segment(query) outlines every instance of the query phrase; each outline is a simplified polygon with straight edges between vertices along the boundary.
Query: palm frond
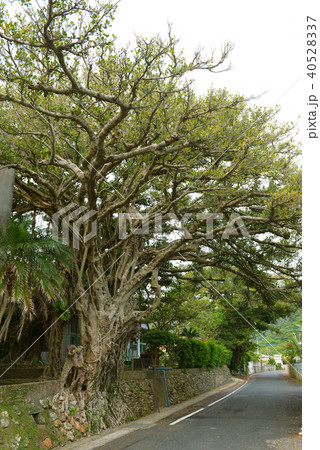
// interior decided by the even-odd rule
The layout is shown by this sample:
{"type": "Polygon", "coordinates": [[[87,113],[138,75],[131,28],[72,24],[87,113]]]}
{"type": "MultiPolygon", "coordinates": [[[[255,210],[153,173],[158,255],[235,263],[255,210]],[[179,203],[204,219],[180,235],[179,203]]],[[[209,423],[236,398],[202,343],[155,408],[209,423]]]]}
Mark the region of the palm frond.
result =
{"type": "Polygon", "coordinates": [[[10,322],[14,311],[18,308],[21,314],[21,321],[18,336],[20,337],[26,319],[31,320],[35,312],[33,297],[35,292],[41,293],[41,297],[47,302],[63,297],[63,278],[57,265],[62,265],[67,269],[72,268],[73,254],[62,242],[54,240],[38,231],[32,234],[31,229],[32,220],[22,218],[16,221],[12,219],[4,232],[0,230],[0,293],[2,297],[0,305],[0,322],[1,328],[0,339],[6,339],[10,322]]]}

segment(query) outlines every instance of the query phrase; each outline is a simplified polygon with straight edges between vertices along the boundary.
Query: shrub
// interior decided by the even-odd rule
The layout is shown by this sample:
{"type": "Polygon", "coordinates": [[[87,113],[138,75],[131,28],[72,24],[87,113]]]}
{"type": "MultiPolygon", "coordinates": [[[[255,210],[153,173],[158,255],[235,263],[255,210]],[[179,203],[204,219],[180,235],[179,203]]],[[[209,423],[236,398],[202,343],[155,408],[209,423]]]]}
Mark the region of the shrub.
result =
{"type": "Polygon", "coordinates": [[[173,353],[173,358],[178,362],[179,368],[186,369],[187,367],[189,368],[193,368],[194,366],[194,356],[193,356],[191,340],[189,339],[178,339],[175,346],[174,347],[173,353]]]}
{"type": "Polygon", "coordinates": [[[276,366],[276,370],[282,370],[282,366],[281,363],[277,363],[276,366]]]}
{"type": "Polygon", "coordinates": [[[206,359],[206,348],[205,344],[200,341],[196,339],[189,339],[189,340],[191,344],[191,350],[193,357],[194,363],[194,367],[198,368],[203,367],[205,367],[206,359]]]}
{"type": "Polygon", "coordinates": [[[222,345],[212,341],[205,343],[195,339],[185,339],[179,338],[172,349],[174,356],[178,363],[180,368],[188,368],[215,367],[219,367],[230,364],[232,352],[222,345]]]}
{"type": "Polygon", "coordinates": [[[150,352],[152,357],[152,361],[154,368],[158,364],[161,353],[162,353],[160,347],[165,346],[169,352],[170,347],[176,342],[177,338],[174,334],[167,331],[161,330],[150,330],[143,335],[143,341],[148,345],[148,349],[150,352]]]}
{"type": "Polygon", "coordinates": [[[158,363],[162,346],[166,348],[172,361],[176,361],[181,369],[192,368],[219,367],[230,364],[232,354],[231,350],[228,350],[224,345],[211,341],[204,343],[194,338],[180,338],[170,332],[162,330],[152,330],[143,334],[143,339],[148,345],[148,350],[151,354],[154,367],[158,363]]]}

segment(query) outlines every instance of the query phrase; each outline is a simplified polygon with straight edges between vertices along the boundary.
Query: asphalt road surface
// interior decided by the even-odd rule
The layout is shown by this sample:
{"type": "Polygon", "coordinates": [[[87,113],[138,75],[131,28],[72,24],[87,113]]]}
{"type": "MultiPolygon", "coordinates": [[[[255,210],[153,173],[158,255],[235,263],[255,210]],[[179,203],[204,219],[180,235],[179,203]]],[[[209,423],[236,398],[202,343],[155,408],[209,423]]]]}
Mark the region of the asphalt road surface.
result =
{"type": "Polygon", "coordinates": [[[98,448],[110,450],[130,449],[134,450],[155,449],[185,450],[220,449],[230,450],[235,449],[266,449],[270,448],[291,449],[301,449],[301,439],[299,435],[301,427],[301,385],[287,378],[281,371],[258,374],[250,377],[247,383],[239,388],[232,388],[208,398],[158,422],[149,428],[141,429],[115,440],[98,448]]]}

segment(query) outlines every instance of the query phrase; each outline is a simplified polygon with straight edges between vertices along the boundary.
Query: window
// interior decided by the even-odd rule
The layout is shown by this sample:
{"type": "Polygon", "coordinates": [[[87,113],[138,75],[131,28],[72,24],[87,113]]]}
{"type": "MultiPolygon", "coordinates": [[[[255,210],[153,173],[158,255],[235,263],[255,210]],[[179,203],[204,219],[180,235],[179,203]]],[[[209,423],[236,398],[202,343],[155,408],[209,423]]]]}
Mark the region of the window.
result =
{"type": "Polygon", "coordinates": [[[80,333],[77,319],[75,317],[71,319],[70,334],[70,344],[72,345],[79,346],[80,344],[80,333]]]}

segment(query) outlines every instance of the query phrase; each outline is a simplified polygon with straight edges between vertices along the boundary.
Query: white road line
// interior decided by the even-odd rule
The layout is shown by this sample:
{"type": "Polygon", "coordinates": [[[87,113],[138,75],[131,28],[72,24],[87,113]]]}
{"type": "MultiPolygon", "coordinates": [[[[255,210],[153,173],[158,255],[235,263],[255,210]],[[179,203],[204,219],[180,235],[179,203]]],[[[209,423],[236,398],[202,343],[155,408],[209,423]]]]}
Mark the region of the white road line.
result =
{"type": "Polygon", "coordinates": [[[208,407],[212,406],[217,403],[232,395],[244,387],[248,382],[247,380],[246,383],[245,383],[237,389],[227,395],[216,401],[206,406],[208,407]]]}
{"type": "Polygon", "coordinates": [[[188,417],[192,416],[205,409],[206,408],[202,408],[198,410],[183,417],[169,424],[170,425],[174,425],[185,419],[190,418],[188,417]]]}
{"type": "Polygon", "coordinates": [[[194,412],[182,417],[179,419],[169,424],[170,426],[178,423],[194,415],[208,407],[212,406],[217,403],[232,395],[244,387],[248,382],[248,379],[243,385],[238,388],[227,395],[216,401],[208,405],[204,408],[202,408],[194,412]]]}

